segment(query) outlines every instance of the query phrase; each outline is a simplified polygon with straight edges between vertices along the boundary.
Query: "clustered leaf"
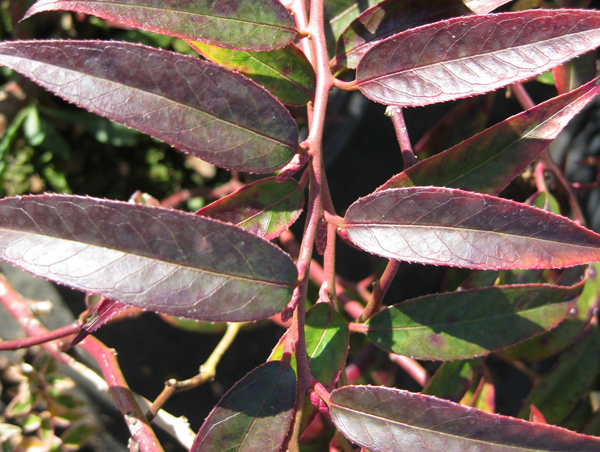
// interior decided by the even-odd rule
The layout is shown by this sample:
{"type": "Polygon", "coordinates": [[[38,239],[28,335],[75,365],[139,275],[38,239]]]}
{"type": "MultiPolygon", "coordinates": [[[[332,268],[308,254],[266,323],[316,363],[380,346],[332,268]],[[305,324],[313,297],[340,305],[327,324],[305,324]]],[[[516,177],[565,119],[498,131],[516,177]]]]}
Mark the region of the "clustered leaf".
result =
{"type": "MultiPolygon", "coordinates": [[[[330,416],[337,431],[328,447],[347,449],[340,436],[368,451],[432,450],[489,451],[522,450],[569,451],[600,450],[600,439],[544,424],[565,422],[587,395],[600,370],[600,334],[597,324],[600,235],[559,214],[563,207],[545,183],[542,166],[536,167],[535,186],[520,202],[497,196],[542,155],[566,125],[600,93],[594,49],[600,45],[600,11],[587,8],[586,0],[561,1],[562,8],[491,13],[509,0],[312,0],[307,30],[298,30],[309,2],[281,2],[277,0],[176,1],[138,0],[37,0],[24,17],[50,11],[70,11],[185,40],[201,54],[200,58],[132,43],[108,41],[53,40],[0,42],[0,63],[77,106],[148,135],[221,168],[249,173],[275,173],[261,179],[240,176],[246,186],[192,213],[161,207],[157,199],[148,205],[69,195],[33,195],[0,199],[0,259],[40,276],[103,298],[73,344],[132,305],[170,317],[172,325],[185,325],[181,318],[206,321],[201,330],[225,328],[227,322],[258,321],[281,313],[282,322],[295,310],[291,328],[283,334],[268,361],[247,374],[224,395],[201,426],[190,451],[281,450],[301,432],[319,428],[323,416],[330,416]],[[463,100],[414,147],[428,158],[413,165],[405,126],[397,115],[394,120],[406,167],[375,191],[353,202],[342,219],[334,215],[321,156],[329,88],[353,89],[395,110],[469,98],[538,77],[555,84],[560,95],[485,129],[493,98],[463,100]],[[495,385],[484,358],[493,352],[508,360],[535,361],[560,353],[553,368],[537,380],[518,415],[536,422],[496,415],[495,385]],[[367,367],[364,350],[421,368],[410,358],[443,362],[419,394],[388,387],[344,385],[352,370],[367,367]],[[380,304],[398,265],[394,261],[464,268],[477,272],[448,271],[446,285],[458,290],[380,304]],[[332,227],[353,246],[391,261],[380,280],[374,279],[371,291],[335,278],[332,227]],[[291,250],[295,244],[285,233],[303,213],[307,183],[309,204],[298,264],[271,241],[279,237],[291,250]],[[365,347],[347,367],[351,329],[365,347]],[[324,254],[324,275],[307,266],[312,248],[324,254]],[[332,82],[330,71],[342,77],[356,68],[355,82],[332,82]],[[323,280],[318,294],[307,286],[309,277],[323,280]],[[337,305],[361,320],[350,325],[337,305]],[[303,143],[296,121],[309,124],[303,143]],[[293,108],[294,118],[286,106],[309,106],[305,114],[293,108]],[[318,297],[322,301],[304,311],[305,303],[318,297]],[[309,163],[304,175],[290,178],[309,163]],[[369,300],[367,308],[353,299],[369,300]]],[[[55,415],[73,421],[61,437],[66,447],[78,447],[93,433],[95,427],[79,421],[79,401],[53,383],[45,396],[55,415]]],[[[37,107],[28,105],[17,116],[0,142],[0,174],[21,127],[29,145],[53,147],[37,107]]],[[[25,428],[54,433],[50,418],[31,412],[43,393],[24,376],[5,411],[25,428]]],[[[54,361],[40,358],[33,369],[50,383],[58,369],[54,361]]],[[[19,434],[1,419],[0,436],[15,439],[19,434]]],[[[376,381],[393,382],[392,372],[376,381]]]]}

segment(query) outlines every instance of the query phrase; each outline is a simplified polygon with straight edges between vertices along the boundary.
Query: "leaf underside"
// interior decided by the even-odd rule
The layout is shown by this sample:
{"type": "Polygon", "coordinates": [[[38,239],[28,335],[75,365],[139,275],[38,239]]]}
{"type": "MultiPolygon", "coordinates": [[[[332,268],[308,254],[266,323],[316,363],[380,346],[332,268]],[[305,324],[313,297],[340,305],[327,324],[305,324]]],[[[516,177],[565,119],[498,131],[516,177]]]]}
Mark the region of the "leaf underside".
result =
{"type": "Polygon", "coordinates": [[[600,450],[600,439],[575,433],[553,426],[531,423],[517,419],[489,413],[433,397],[385,387],[357,386],[347,386],[332,391],[329,407],[332,419],[337,428],[351,441],[373,452],[408,451],[429,451],[448,450],[465,452],[488,451],[493,452],[526,451],[570,451],[574,452],[595,451],[600,450]]]}
{"type": "Polygon", "coordinates": [[[297,271],[290,257],[272,244],[234,226],[178,211],[77,196],[43,195],[0,199],[0,259],[18,266],[34,274],[84,291],[157,312],[200,320],[221,321],[241,321],[262,319],[281,311],[289,301],[297,278],[297,271]]]}
{"type": "Polygon", "coordinates": [[[359,248],[387,258],[426,264],[445,265],[484,270],[505,269],[533,269],[570,267],[600,260],[600,236],[563,217],[516,202],[455,189],[430,187],[410,187],[380,191],[360,199],[350,206],[345,217],[345,226],[349,239],[359,248]]]}
{"type": "Polygon", "coordinates": [[[375,315],[366,322],[368,338],[378,346],[388,351],[418,359],[437,360],[451,360],[471,358],[510,346],[536,335],[541,334],[554,327],[567,316],[573,305],[573,300],[582,292],[582,284],[571,287],[534,285],[491,287],[421,297],[388,307],[375,315]]]}
{"type": "Polygon", "coordinates": [[[263,173],[279,169],[289,162],[294,154],[298,138],[297,126],[285,107],[265,90],[243,76],[200,59],[136,44],[98,41],[5,41],[0,44],[0,64],[19,72],[57,95],[90,111],[146,133],[180,149],[224,168],[263,173]]]}
{"type": "Polygon", "coordinates": [[[410,106],[421,106],[486,93],[542,73],[576,56],[600,46],[600,12],[592,10],[558,10],[540,9],[508,13],[468,16],[450,19],[403,32],[381,42],[371,49],[360,62],[357,69],[357,79],[359,88],[368,98],[387,105],[410,106]]]}
{"type": "Polygon", "coordinates": [[[282,47],[292,42],[296,34],[293,20],[283,5],[276,0],[254,0],[250,2],[242,0],[215,1],[203,0],[182,0],[166,2],[154,0],[68,0],[39,0],[28,11],[25,18],[44,11],[70,11],[92,15],[140,29],[182,38],[207,42],[230,48],[259,51],[271,50],[282,47]]]}
{"type": "Polygon", "coordinates": [[[286,437],[293,413],[295,402],[295,374],[291,367],[280,361],[270,361],[253,370],[228,391],[211,412],[198,433],[190,452],[255,451],[275,451],[280,449],[286,437]]]}

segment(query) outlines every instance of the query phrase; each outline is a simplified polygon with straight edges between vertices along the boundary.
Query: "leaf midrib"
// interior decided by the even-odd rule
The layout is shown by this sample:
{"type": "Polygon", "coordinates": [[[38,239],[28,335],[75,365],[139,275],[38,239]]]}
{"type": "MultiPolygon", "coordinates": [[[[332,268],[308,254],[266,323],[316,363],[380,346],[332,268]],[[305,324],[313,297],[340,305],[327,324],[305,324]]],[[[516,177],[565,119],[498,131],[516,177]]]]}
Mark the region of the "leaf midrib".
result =
{"type": "Polygon", "coordinates": [[[410,424],[381,416],[340,405],[331,402],[333,407],[341,411],[345,411],[363,416],[372,418],[382,422],[387,422],[408,428],[417,430],[422,432],[426,432],[430,434],[439,435],[451,438],[459,438],[466,441],[483,444],[490,446],[497,446],[505,448],[510,447],[516,451],[527,450],[543,452],[539,449],[533,449],[529,448],[525,450],[523,446],[513,446],[509,444],[498,443],[489,441],[485,441],[478,439],[469,438],[464,436],[454,435],[446,432],[438,431],[433,429],[410,424]]]}
{"type": "MultiPolygon", "coordinates": [[[[503,48],[498,50],[457,58],[446,60],[440,60],[430,64],[411,67],[412,68],[405,68],[388,73],[378,75],[368,78],[361,79],[357,82],[360,86],[371,82],[384,81],[385,79],[392,78],[404,73],[411,71],[418,72],[424,69],[441,65],[445,63],[460,62],[460,61],[471,60],[484,56],[497,54],[501,52],[529,47],[541,43],[551,43],[556,40],[567,39],[575,35],[582,35],[586,33],[596,32],[600,32],[600,28],[593,28],[582,31],[564,34],[557,37],[516,46],[503,48]]],[[[543,65],[532,69],[535,73],[539,67],[546,67],[543,65]]],[[[408,33],[408,30],[402,33],[408,33]]],[[[577,54],[574,53],[572,57],[573,57],[577,54]]]]}
{"type": "Polygon", "coordinates": [[[127,252],[94,244],[83,242],[78,240],[74,240],[31,232],[25,232],[20,230],[3,227],[0,230],[4,230],[26,235],[38,236],[46,238],[50,238],[53,240],[70,242],[94,248],[104,249],[118,253],[120,253],[125,256],[134,256],[139,258],[157,262],[197,272],[203,272],[212,275],[225,278],[229,278],[261,284],[282,287],[294,287],[295,283],[278,282],[268,281],[261,279],[240,275],[236,275],[209,270],[203,268],[191,266],[192,265],[174,262],[160,258],[150,257],[144,255],[131,252],[127,252]]]}

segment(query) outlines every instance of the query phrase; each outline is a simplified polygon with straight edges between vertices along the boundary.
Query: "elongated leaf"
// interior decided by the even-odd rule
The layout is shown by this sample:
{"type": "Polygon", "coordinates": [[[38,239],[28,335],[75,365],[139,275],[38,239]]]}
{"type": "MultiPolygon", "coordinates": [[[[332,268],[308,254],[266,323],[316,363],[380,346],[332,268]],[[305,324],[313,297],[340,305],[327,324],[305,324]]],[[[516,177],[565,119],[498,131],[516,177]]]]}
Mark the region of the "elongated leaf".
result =
{"type": "Polygon", "coordinates": [[[360,90],[372,100],[389,105],[418,106],[451,100],[488,92],[539,74],[600,45],[600,12],[591,10],[529,10],[519,12],[460,17],[409,30],[382,41],[368,52],[357,67],[357,79],[360,90]]]}
{"type": "Polygon", "coordinates": [[[600,91],[600,77],[576,90],[543,103],[522,113],[507,119],[463,142],[431,158],[420,162],[394,177],[378,190],[415,185],[425,186],[429,185],[449,187],[490,194],[496,194],[500,192],[544,151],[552,141],[575,115],[583,109],[600,91]]]}
{"type": "Polygon", "coordinates": [[[199,59],[135,44],[93,41],[5,41],[0,44],[0,64],[13,69],[67,100],[100,115],[145,132],[187,152],[222,167],[253,172],[269,172],[283,167],[293,157],[298,138],[297,128],[287,109],[262,88],[240,75],[211,63],[199,59]]]}
{"type": "Polygon", "coordinates": [[[234,226],[178,211],[104,200],[71,196],[45,195],[0,200],[0,258],[39,276],[95,294],[147,309],[173,315],[211,321],[239,321],[266,318],[282,310],[290,299],[298,274],[290,257],[268,242],[234,226]]]}
{"type": "Polygon", "coordinates": [[[422,137],[413,147],[414,153],[421,158],[428,158],[463,141],[484,130],[488,122],[489,116],[493,106],[495,94],[492,93],[486,96],[480,96],[469,98],[459,101],[457,105],[445,115],[431,128],[422,137]]]}
{"type": "Polygon", "coordinates": [[[484,355],[492,351],[501,349],[542,333],[555,326],[566,317],[573,305],[572,301],[581,293],[582,285],[568,287],[534,284],[515,286],[491,287],[422,297],[389,307],[376,314],[366,322],[368,339],[385,350],[419,359],[444,360],[464,359],[484,355]]]}
{"type": "Polygon", "coordinates": [[[336,63],[354,69],[366,52],[378,42],[392,35],[418,26],[452,17],[472,14],[471,10],[465,6],[462,0],[407,0],[403,1],[393,0],[385,0],[364,12],[347,27],[338,40],[336,50],[336,63]]]}
{"type": "Polygon", "coordinates": [[[477,269],[530,269],[568,267],[600,260],[600,236],[563,217],[515,202],[455,189],[428,187],[409,187],[381,191],[360,199],[350,206],[345,217],[345,226],[349,239],[360,248],[387,258],[438,265],[447,265],[477,269]]]}
{"type": "Polygon", "coordinates": [[[473,358],[475,359],[449,361],[445,362],[441,365],[422,391],[423,394],[432,395],[455,402],[459,402],[465,394],[477,376],[480,375],[483,369],[483,358],[473,358]]]}
{"type": "Polygon", "coordinates": [[[596,63],[597,55],[596,51],[590,51],[553,69],[553,74],[557,91],[561,94],[572,91],[590,81],[596,76],[596,63]]]}
{"type": "Polygon", "coordinates": [[[588,275],[585,281],[583,291],[579,297],[576,305],[569,313],[568,317],[559,325],[549,332],[523,342],[500,352],[505,359],[512,361],[518,360],[525,361],[539,361],[549,357],[565,349],[580,334],[591,319],[595,312],[600,306],[600,290],[598,276],[600,269],[600,263],[593,263],[588,270],[588,275]]]}
{"type": "Polygon", "coordinates": [[[293,178],[279,184],[275,181],[275,177],[263,179],[248,185],[232,194],[208,205],[195,213],[199,215],[212,218],[225,222],[234,224],[249,232],[268,240],[274,239],[296,221],[302,211],[304,199],[303,189],[293,178]]]}
{"type": "Polygon", "coordinates": [[[594,381],[600,367],[600,331],[596,325],[590,324],[583,332],[575,343],[561,354],[555,366],[541,379],[537,383],[527,397],[518,416],[522,418],[528,418],[530,411],[529,405],[532,404],[541,411],[548,423],[557,424],[564,420],[584,397],[594,381]]]}
{"type": "Polygon", "coordinates": [[[310,361],[311,372],[327,389],[332,388],[345,365],[349,339],[349,333],[347,324],[343,317],[327,303],[318,303],[309,310],[306,315],[305,338],[307,351],[310,361]]]}
{"type": "Polygon", "coordinates": [[[89,14],[137,28],[182,38],[207,42],[226,47],[246,50],[263,51],[282,47],[292,42],[296,34],[293,20],[283,5],[276,0],[255,0],[251,1],[237,0],[221,1],[199,0],[189,0],[165,2],[154,0],[120,0],[116,2],[112,0],[38,0],[28,11],[25,18],[41,12],[61,10],[89,14]]]}
{"type": "Polygon", "coordinates": [[[249,52],[226,49],[198,42],[189,41],[189,44],[204,56],[212,61],[230,69],[239,71],[265,88],[282,102],[289,105],[296,106],[304,105],[313,98],[316,86],[316,77],[312,66],[304,54],[299,48],[292,44],[280,49],[263,52],[249,52]]]}
{"type": "Polygon", "coordinates": [[[567,430],[547,425],[537,424],[485,412],[433,397],[385,387],[347,386],[332,391],[329,407],[334,424],[351,441],[373,452],[408,451],[434,451],[443,450],[467,452],[483,451],[502,452],[525,450],[530,451],[555,451],[590,452],[600,449],[600,439],[574,433],[567,430]]]}
{"type": "Polygon", "coordinates": [[[295,401],[295,375],[290,366],[278,361],[270,361],[256,368],[230,389],[211,412],[198,433],[190,452],[255,451],[275,451],[280,449],[286,437],[293,413],[295,401]]]}

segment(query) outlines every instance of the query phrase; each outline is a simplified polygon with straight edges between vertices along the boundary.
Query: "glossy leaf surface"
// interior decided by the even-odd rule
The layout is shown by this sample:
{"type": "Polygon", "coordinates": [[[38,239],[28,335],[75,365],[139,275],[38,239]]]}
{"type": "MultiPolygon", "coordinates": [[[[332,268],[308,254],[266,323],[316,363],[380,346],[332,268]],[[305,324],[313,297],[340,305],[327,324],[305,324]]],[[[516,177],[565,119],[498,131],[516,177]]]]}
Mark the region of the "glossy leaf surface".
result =
{"type": "Polygon", "coordinates": [[[501,349],[542,333],[555,326],[565,318],[573,305],[572,301],[582,291],[582,285],[571,288],[556,286],[534,285],[491,287],[422,297],[391,306],[374,315],[366,322],[368,339],[385,350],[418,359],[443,360],[465,359],[483,355],[495,350],[501,349]]]}
{"type": "Polygon", "coordinates": [[[483,358],[475,358],[467,360],[457,360],[444,362],[438,369],[427,384],[422,391],[423,394],[431,395],[455,402],[459,402],[465,394],[477,376],[482,372],[483,366],[483,358]]]}
{"type": "Polygon", "coordinates": [[[420,162],[394,177],[378,189],[396,188],[414,185],[425,186],[431,185],[455,188],[490,194],[496,194],[500,192],[544,151],[571,119],[587,105],[600,91],[600,79],[595,79],[575,91],[557,97],[501,122],[465,141],[431,158],[420,162]]]}
{"type": "Polygon", "coordinates": [[[573,266],[600,260],[600,236],[563,217],[515,202],[455,189],[428,187],[410,187],[380,191],[360,199],[350,206],[345,217],[345,226],[349,239],[360,248],[387,258],[436,265],[446,265],[477,269],[518,269],[553,268],[573,266]]]}
{"type": "Polygon", "coordinates": [[[537,382],[525,401],[523,407],[518,416],[522,418],[528,417],[530,413],[529,405],[532,404],[541,411],[548,423],[557,424],[563,421],[582,400],[594,381],[600,366],[600,331],[596,325],[590,324],[570,347],[562,353],[553,368],[537,382]]]}
{"type": "Polygon", "coordinates": [[[293,157],[298,138],[297,127],[286,108],[267,92],[241,75],[199,59],[135,44],[97,41],[5,41],[0,44],[0,64],[19,72],[50,91],[90,111],[158,138],[186,152],[222,167],[253,172],[268,172],[281,168],[293,157]]]}
{"type": "Polygon", "coordinates": [[[337,42],[336,55],[336,62],[349,68],[355,68],[366,52],[378,42],[392,35],[418,26],[452,17],[472,14],[471,10],[465,6],[462,0],[430,0],[426,2],[419,0],[400,1],[396,0],[385,0],[364,12],[349,25],[344,31],[337,42]]]}
{"type": "Polygon", "coordinates": [[[296,221],[302,211],[304,199],[303,189],[295,180],[290,179],[282,183],[277,183],[274,177],[263,179],[248,185],[230,195],[220,199],[199,210],[196,214],[239,226],[243,229],[267,240],[274,239],[296,221]]]}
{"type": "Polygon", "coordinates": [[[297,278],[296,268],[290,257],[268,242],[234,226],[178,211],[105,200],[72,196],[44,195],[0,200],[0,258],[39,276],[95,294],[147,309],[173,315],[211,321],[237,321],[262,319],[281,311],[289,301],[297,278]]]}
{"type": "Polygon", "coordinates": [[[198,433],[190,452],[255,451],[275,451],[280,449],[285,439],[292,418],[295,401],[295,388],[296,380],[294,372],[290,366],[278,361],[270,361],[253,370],[228,391],[211,412],[198,433]]]}
{"type": "Polygon", "coordinates": [[[462,98],[492,91],[539,74],[600,45],[600,12],[591,10],[553,10],[542,9],[517,12],[455,18],[406,31],[381,42],[370,50],[361,61],[357,69],[357,79],[360,90],[370,99],[387,105],[410,106],[420,106],[462,98]]]}
{"type": "Polygon", "coordinates": [[[318,303],[307,311],[305,326],[305,338],[307,351],[310,361],[311,373],[328,389],[332,388],[345,364],[349,340],[349,333],[347,324],[344,318],[327,303],[318,303]]]}
{"type": "Polygon", "coordinates": [[[227,1],[191,0],[163,2],[156,0],[121,0],[117,2],[110,0],[39,0],[30,8],[25,17],[45,11],[70,11],[92,15],[136,28],[187,39],[209,42],[221,46],[246,50],[263,51],[282,47],[292,42],[296,34],[293,20],[283,5],[276,0],[231,0],[227,1]]]}
{"type": "Polygon", "coordinates": [[[312,66],[302,51],[293,44],[280,49],[263,52],[250,52],[226,49],[203,43],[190,41],[189,44],[208,59],[225,67],[242,73],[269,91],[283,103],[294,106],[304,105],[312,99],[316,86],[316,77],[312,66]]]}
{"type": "Polygon", "coordinates": [[[454,450],[464,452],[486,451],[499,452],[524,450],[533,451],[592,451],[600,449],[600,439],[577,434],[561,428],[539,424],[535,424],[512,418],[487,413],[433,397],[385,387],[347,386],[332,391],[329,407],[334,424],[349,440],[373,452],[436,450],[454,450]]]}
{"type": "Polygon", "coordinates": [[[420,159],[428,158],[463,141],[484,130],[488,122],[489,116],[493,106],[495,94],[492,93],[486,96],[478,96],[462,100],[427,131],[423,136],[413,147],[414,153],[418,155],[420,159]]]}
{"type": "Polygon", "coordinates": [[[549,332],[523,342],[500,352],[505,359],[512,361],[539,361],[549,357],[565,349],[583,330],[589,322],[596,311],[600,306],[600,288],[598,279],[600,270],[600,263],[593,263],[588,270],[582,293],[579,297],[576,305],[569,313],[566,319],[554,329],[549,332]]]}

